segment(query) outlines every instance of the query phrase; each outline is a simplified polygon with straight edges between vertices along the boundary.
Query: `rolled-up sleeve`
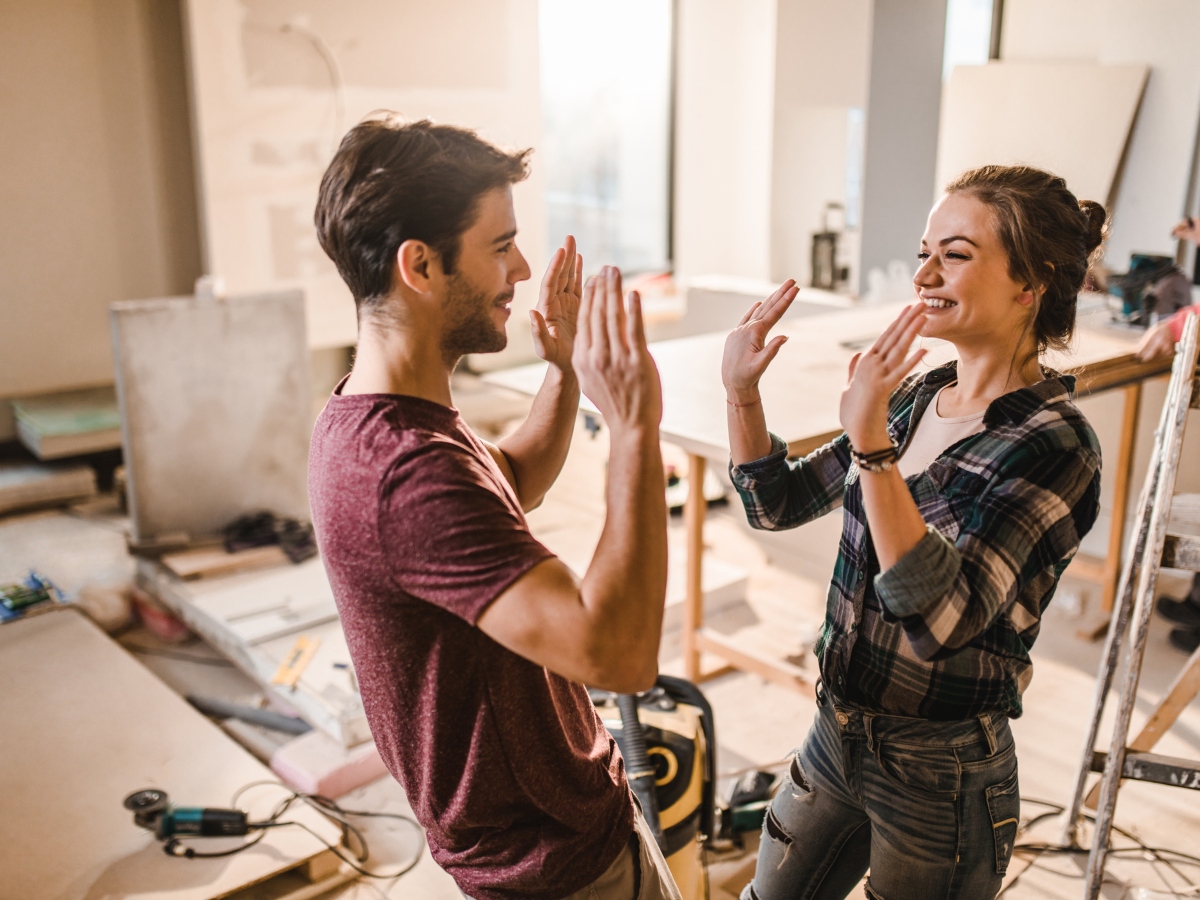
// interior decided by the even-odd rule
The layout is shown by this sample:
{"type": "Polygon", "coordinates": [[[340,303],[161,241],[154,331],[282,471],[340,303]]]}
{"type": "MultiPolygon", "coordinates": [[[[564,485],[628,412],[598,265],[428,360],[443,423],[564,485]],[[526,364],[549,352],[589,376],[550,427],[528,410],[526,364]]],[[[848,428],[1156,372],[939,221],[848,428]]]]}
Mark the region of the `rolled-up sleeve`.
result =
{"type": "Polygon", "coordinates": [[[729,475],[742,501],[750,526],[762,530],[781,530],[796,527],[831,511],[841,502],[850,461],[848,438],[843,434],[802,459],[787,461],[787,444],[778,436],[771,434],[772,451],[765,457],[738,466],[730,461],[729,475]]]}
{"type": "Polygon", "coordinates": [[[1094,524],[1099,508],[1099,454],[1089,447],[1047,453],[1045,448],[1029,448],[974,502],[954,542],[933,529],[893,566],[874,578],[875,593],[886,612],[901,622],[916,655],[929,661],[951,655],[982,633],[1000,616],[1009,610],[1030,581],[1051,569],[1057,578],[1078,549],[1081,540],[1094,524]]]}

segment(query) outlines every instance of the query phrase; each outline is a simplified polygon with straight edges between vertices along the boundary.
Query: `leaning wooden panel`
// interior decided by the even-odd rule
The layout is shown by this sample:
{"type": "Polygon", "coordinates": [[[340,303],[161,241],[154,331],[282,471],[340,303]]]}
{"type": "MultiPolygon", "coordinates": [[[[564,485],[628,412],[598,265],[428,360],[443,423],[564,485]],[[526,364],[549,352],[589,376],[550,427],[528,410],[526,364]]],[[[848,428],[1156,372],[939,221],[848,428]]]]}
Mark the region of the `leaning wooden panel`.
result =
{"type": "Polygon", "coordinates": [[[114,303],[110,315],[134,545],[148,547],[186,543],[215,535],[237,516],[267,510],[283,516],[307,519],[307,452],[312,420],[312,400],[303,295],[297,290],[280,293],[216,298],[200,296],[114,303]]]}
{"type": "Polygon", "coordinates": [[[1062,63],[998,61],[982,66],[956,66],[946,86],[939,137],[936,183],[938,191],[961,172],[985,164],[1028,164],[1060,174],[1078,198],[1095,200],[1110,208],[1116,196],[1116,181],[1148,74],[1145,65],[1104,65],[1076,62],[1062,63]]]}
{"type": "MultiPolygon", "coordinates": [[[[326,852],[313,836],[298,828],[274,828],[260,844],[235,856],[209,860],[168,858],[151,834],[133,824],[132,814],[121,805],[125,796],[138,788],[159,787],[180,805],[227,807],[237,788],[275,776],[80,614],[66,610],[0,626],[0,885],[0,896],[33,900],[105,900],[122,897],[156,900],[212,900],[293,870],[326,852]]],[[[331,843],[337,843],[339,832],[314,810],[298,805],[285,816],[304,823],[331,843]]],[[[261,817],[284,794],[274,788],[251,793],[244,808],[261,817]]],[[[230,840],[214,841],[209,849],[230,846],[230,840]]]]}

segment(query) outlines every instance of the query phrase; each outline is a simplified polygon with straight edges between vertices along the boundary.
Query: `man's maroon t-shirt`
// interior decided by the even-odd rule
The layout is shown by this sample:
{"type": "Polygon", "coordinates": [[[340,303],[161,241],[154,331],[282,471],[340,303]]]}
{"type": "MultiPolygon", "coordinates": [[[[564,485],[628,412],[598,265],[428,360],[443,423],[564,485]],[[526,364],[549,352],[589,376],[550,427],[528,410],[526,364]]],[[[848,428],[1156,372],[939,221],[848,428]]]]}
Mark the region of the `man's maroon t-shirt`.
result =
{"type": "Polygon", "coordinates": [[[516,496],[490,454],[453,409],[418,398],[386,394],[342,396],[335,392],[315,426],[310,456],[309,489],[317,539],[341,617],[372,733],[387,768],[404,788],[437,861],[466,893],[481,899],[560,898],[596,880],[615,861],[632,834],[633,807],[619,751],[597,716],[585,689],[502,647],[474,625],[487,606],[519,577],[553,555],[530,534],[516,496]]]}

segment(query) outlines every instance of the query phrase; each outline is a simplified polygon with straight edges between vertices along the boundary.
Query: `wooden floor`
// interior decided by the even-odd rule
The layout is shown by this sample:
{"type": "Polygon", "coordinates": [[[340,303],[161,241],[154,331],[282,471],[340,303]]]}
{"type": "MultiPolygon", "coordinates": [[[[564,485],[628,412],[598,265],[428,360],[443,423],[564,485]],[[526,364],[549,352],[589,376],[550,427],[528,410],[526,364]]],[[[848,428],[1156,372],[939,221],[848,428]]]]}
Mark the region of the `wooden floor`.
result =
{"type": "MultiPolygon", "coordinates": [[[[712,510],[706,536],[710,552],[750,571],[747,602],[728,609],[709,624],[748,646],[814,668],[807,651],[823,615],[825,592],[837,545],[841,514],[784,534],[752,534],[735,504],[712,510]]],[[[1025,698],[1026,715],[1012,723],[1020,756],[1021,789],[1027,817],[1047,810],[1035,800],[1064,804],[1077,764],[1100,647],[1075,636],[1096,617],[1094,589],[1067,578],[1048,612],[1035,653],[1035,676],[1025,698]]],[[[72,592],[88,582],[119,580],[131,571],[122,536],[123,521],[108,499],[70,512],[46,512],[0,519],[0,581],[22,576],[37,567],[72,592]]],[[[778,765],[804,737],[816,708],[811,701],[751,675],[733,674],[703,685],[714,708],[722,792],[740,769],[778,765]]],[[[580,428],[564,471],[542,507],[529,516],[532,529],[558,547],[568,544],[585,554],[598,538],[603,513],[604,431],[594,438],[580,428]]],[[[1128,784],[1122,791],[1116,823],[1148,844],[1200,854],[1200,793],[1142,784],[1128,784]]],[[[239,699],[255,693],[255,686],[232,669],[143,654],[138,657],[175,688],[239,699]]],[[[1141,858],[1124,857],[1110,864],[1113,883],[1105,888],[1106,899],[1152,900],[1161,894],[1136,892],[1140,887],[1172,896],[1193,896],[1182,876],[1141,858]]],[[[1080,897],[1083,858],[1045,855],[1004,896],[1010,900],[1080,897]]],[[[332,895],[350,899],[381,897],[461,898],[449,878],[434,865],[427,852],[415,871],[395,882],[361,881],[332,895]]],[[[1166,626],[1157,621],[1151,636],[1138,714],[1143,716],[1185,658],[1166,643],[1166,626]]],[[[744,856],[713,863],[710,894],[716,900],[734,898],[753,872],[753,839],[744,856]]],[[[1159,748],[1165,754],[1200,758],[1200,704],[1194,702],[1159,748]]],[[[408,807],[398,786],[386,777],[342,799],[344,806],[403,812],[408,807]]],[[[380,866],[403,858],[412,848],[399,829],[372,825],[368,833],[380,866]]],[[[681,673],[680,634],[666,634],[660,658],[663,671],[681,673]]],[[[671,552],[682,552],[682,520],[671,520],[671,552]]],[[[1027,841],[1053,841],[1055,823],[1047,820],[1027,841]]],[[[1162,586],[1175,594],[1185,590],[1188,582],[1170,575],[1162,586]]],[[[154,643],[148,635],[134,631],[123,640],[145,646],[154,643]]],[[[489,408],[478,396],[459,402],[470,419],[473,405],[489,408]]],[[[1200,868],[1180,866],[1178,872],[1200,885],[1200,868]]],[[[206,655],[204,646],[185,647],[185,651],[206,655]]]]}

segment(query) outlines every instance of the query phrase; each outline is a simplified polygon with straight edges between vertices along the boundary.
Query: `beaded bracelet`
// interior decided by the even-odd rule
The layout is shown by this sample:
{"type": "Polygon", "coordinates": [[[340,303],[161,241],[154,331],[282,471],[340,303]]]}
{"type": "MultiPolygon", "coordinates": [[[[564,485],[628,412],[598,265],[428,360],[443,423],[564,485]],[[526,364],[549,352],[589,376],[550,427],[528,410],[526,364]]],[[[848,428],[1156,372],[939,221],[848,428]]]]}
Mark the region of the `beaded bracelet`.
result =
{"type": "Polygon", "coordinates": [[[850,453],[855,463],[863,470],[875,473],[881,473],[889,471],[895,465],[899,458],[898,446],[893,442],[890,447],[883,450],[866,453],[860,453],[851,446],[850,453]]]}

